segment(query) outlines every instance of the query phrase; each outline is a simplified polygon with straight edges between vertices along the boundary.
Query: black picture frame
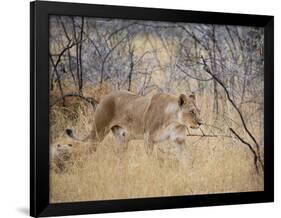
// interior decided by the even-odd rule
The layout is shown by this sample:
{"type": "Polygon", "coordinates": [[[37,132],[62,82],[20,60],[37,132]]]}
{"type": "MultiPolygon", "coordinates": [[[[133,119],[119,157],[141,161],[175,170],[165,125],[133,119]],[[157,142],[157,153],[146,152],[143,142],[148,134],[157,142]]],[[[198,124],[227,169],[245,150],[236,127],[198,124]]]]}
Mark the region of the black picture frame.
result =
{"type": "Polygon", "coordinates": [[[269,202],[273,202],[274,196],[274,97],[274,16],[269,16],[192,11],[177,10],[131,7],[111,6],[87,4],[36,1],[30,3],[30,97],[31,101],[30,108],[30,207],[30,216],[51,216],[98,213],[163,209],[205,206],[237,204],[269,202]],[[265,142],[264,159],[264,191],[256,192],[232,193],[200,195],[184,196],[129,199],[83,202],[49,204],[49,197],[49,90],[48,78],[49,76],[49,63],[48,59],[49,45],[49,15],[61,15],[84,16],[103,18],[114,18],[159,21],[184,22],[212,24],[221,24],[264,27],[264,82],[264,138],[265,142]]]}

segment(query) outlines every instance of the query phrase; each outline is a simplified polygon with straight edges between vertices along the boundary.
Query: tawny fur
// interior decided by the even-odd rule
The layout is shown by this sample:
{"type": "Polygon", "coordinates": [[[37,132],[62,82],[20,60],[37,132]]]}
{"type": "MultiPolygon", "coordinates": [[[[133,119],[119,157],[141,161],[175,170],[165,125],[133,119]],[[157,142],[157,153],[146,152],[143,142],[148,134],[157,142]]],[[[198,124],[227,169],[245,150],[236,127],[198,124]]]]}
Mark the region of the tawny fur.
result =
{"type": "MultiPolygon", "coordinates": [[[[201,123],[198,109],[196,105],[196,100],[194,95],[187,96],[182,94],[178,97],[163,93],[152,95],[154,96],[139,96],[127,91],[117,91],[106,96],[102,99],[95,112],[94,123],[93,127],[90,133],[83,141],[90,141],[95,146],[104,139],[105,136],[112,130],[113,134],[121,143],[126,144],[131,140],[136,139],[144,139],[148,153],[152,151],[154,144],[167,140],[169,140],[174,143],[181,145],[185,143],[186,129],[189,127],[194,128],[198,128],[201,123]]],[[[68,135],[73,138],[78,139],[75,135],[72,130],[67,130],[68,135]]]]}

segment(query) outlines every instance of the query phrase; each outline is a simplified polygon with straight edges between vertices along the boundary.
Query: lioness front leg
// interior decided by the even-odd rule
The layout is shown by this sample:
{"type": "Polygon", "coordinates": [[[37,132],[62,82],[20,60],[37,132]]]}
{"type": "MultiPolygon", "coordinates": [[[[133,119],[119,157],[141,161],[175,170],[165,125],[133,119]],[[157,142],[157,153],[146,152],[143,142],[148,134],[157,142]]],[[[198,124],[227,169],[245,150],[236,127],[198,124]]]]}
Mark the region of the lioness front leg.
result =
{"type": "Polygon", "coordinates": [[[171,128],[169,138],[171,141],[178,145],[183,145],[185,144],[185,140],[187,132],[187,129],[185,125],[179,124],[178,123],[174,124],[171,128]]]}
{"type": "MultiPolygon", "coordinates": [[[[186,126],[178,122],[172,122],[164,128],[163,127],[158,129],[158,130],[153,132],[153,134],[150,134],[149,140],[153,142],[152,144],[157,143],[165,142],[165,141],[169,142],[169,146],[167,144],[165,150],[171,152],[174,156],[175,154],[179,160],[182,157],[183,151],[185,147],[185,140],[187,132],[186,127],[186,126]]],[[[147,146],[149,149],[149,142],[147,146]]]]}
{"type": "Polygon", "coordinates": [[[173,123],[170,129],[169,140],[175,147],[177,151],[176,154],[179,159],[181,159],[183,152],[185,148],[186,142],[185,137],[186,139],[187,130],[186,126],[179,123],[173,123]]]}

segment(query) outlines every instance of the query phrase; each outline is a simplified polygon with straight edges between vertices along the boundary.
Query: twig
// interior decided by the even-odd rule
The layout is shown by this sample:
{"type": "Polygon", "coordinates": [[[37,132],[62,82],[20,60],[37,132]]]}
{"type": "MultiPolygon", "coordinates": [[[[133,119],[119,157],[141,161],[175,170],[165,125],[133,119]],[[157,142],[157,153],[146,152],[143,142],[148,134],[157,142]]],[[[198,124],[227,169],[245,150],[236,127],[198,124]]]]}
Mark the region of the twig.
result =
{"type": "MultiPolygon", "coordinates": [[[[71,49],[72,47],[80,43],[80,42],[75,43],[71,41],[69,41],[69,42],[65,48],[58,54],[58,57],[55,63],[54,62],[54,67],[55,69],[58,65],[61,59],[61,58],[67,50],[71,49]]],[[[50,52],[50,56],[54,56],[51,54],[50,52]]]]}
{"type": "Polygon", "coordinates": [[[205,135],[205,134],[201,128],[199,127],[200,130],[203,135],[204,137],[205,135]]]}
{"type": "Polygon", "coordinates": [[[185,136],[196,137],[221,137],[230,138],[234,138],[232,136],[228,135],[217,135],[203,134],[202,135],[198,134],[188,134],[185,136]]]}
{"type": "Polygon", "coordinates": [[[221,131],[224,131],[222,129],[216,126],[210,124],[204,123],[201,124],[208,127],[211,127],[217,129],[221,131]]]}

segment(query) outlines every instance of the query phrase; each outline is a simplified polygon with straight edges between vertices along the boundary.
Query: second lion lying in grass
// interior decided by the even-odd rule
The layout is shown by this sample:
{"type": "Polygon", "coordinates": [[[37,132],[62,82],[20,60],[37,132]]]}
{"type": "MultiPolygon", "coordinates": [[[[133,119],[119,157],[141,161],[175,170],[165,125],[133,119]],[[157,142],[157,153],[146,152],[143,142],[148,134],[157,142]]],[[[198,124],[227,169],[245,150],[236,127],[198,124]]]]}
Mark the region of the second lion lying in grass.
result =
{"type": "Polygon", "coordinates": [[[69,143],[69,141],[65,140],[58,140],[57,142],[50,145],[50,168],[56,172],[57,173],[67,173],[71,171],[74,166],[77,167],[81,168],[84,164],[88,157],[91,152],[91,147],[84,143],[72,143],[74,142],[69,143]]]}

